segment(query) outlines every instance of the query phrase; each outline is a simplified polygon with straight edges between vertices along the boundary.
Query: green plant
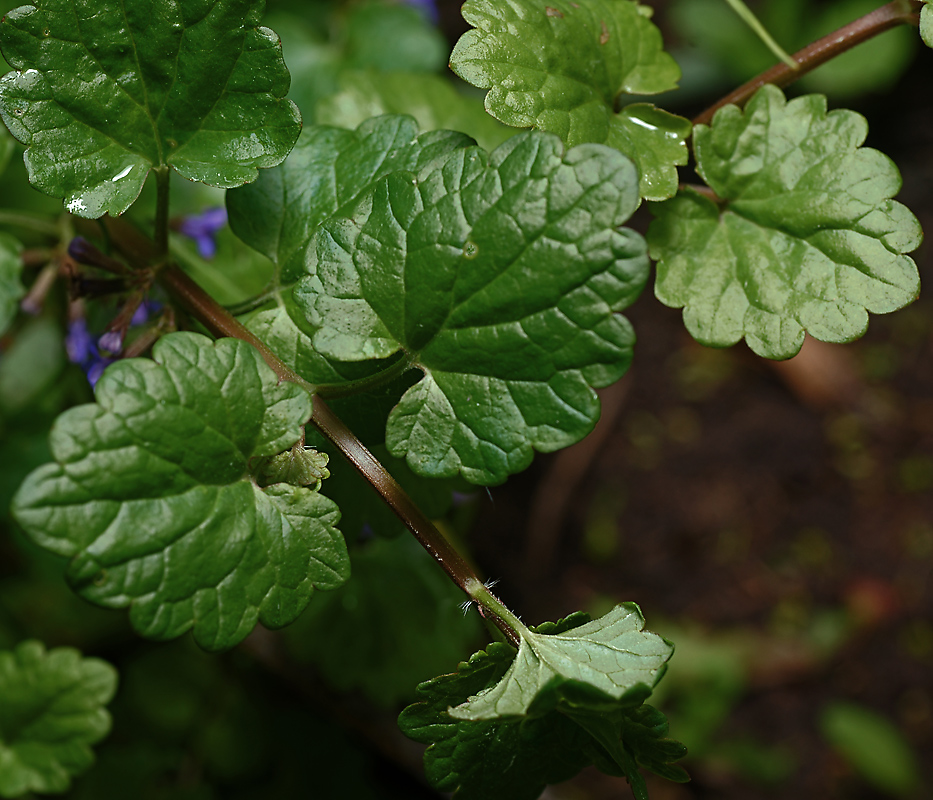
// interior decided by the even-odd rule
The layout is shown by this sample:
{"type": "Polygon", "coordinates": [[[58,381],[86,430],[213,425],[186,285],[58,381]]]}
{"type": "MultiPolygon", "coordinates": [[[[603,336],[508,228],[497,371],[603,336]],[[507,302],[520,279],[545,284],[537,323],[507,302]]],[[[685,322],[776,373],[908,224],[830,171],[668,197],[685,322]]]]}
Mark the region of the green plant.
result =
{"type": "MultiPolygon", "coordinates": [[[[384,509],[368,509],[367,482],[491,625],[500,640],[420,689],[400,726],[412,738],[429,745],[425,767],[433,785],[462,797],[533,797],[588,765],[627,778],[637,798],[648,797],[641,767],[671,780],[687,780],[663,714],[645,703],[673,653],[673,644],[648,631],[637,605],[622,603],[594,621],[582,614],[529,628],[493,594],[421,507],[444,511],[453,487],[497,485],[527,467],[536,452],[554,451],[582,440],[601,413],[595,389],[615,383],[631,362],[635,334],[622,314],[648,283],[651,259],[657,262],[655,293],[664,304],[682,309],[686,328],[700,343],[722,348],[742,340],[764,358],[789,358],[808,334],[828,342],[852,341],[865,333],[869,312],[886,313],[908,305],[919,293],[919,272],[909,255],[921,243],[920,223],[895,199],[901,180],[893,162],[863,144],[868,127],[861,116],[809,95],[787,101],[780,88],[876,32],[918,23],[929,44],[929,6],[897,0],[781,63],[690,122],[641,98],[676,89],[679,71],[647,9],[631,0],[469,0],[462,10],[472,29],[457,42],[451,68],[485,91],[485,110],[505,125],[533,130],[510,134],[432,78],[411,78],[409,103],[419,105],[426,128],[451,124],[497,146],[488,153],[464,132],[420,129],[390,91],[394,79],[351,68],[380,66],[379,51],[366,57],[359,43],[387,10],[370,6],[347,37],[330,77],[344,91],[316,109],[319,117],[373,116],[354,129],[309,124],[302,130],[277,36],[261,25],[262,0],[166,3],[45,0],[9,13],[0,28],[0,45],[13,70],[0,82],[0,112],[11,134],[24,145],[28,178],[37,189],[64,201],[68,215],[0,211],[0,222],[24,234],[0,239],[0,319],[18,349],[41,354],[36,325],[15,316],[19,302],[60,320],[49,284],[60,271],[70,278],[69,354],[96,381],[94,402],[77,404],[64,389],[41,410],[56,419],[50,438],[51,463],[36,467],[12,498],[12,511],[31,543],[67,559],[66,580],[83,597],[107,608],[128,608],[131,624],[143,637],[171,640],[189,631],[206,650],[238,645],[260,623],[274,629],[292,624],[319,593],[345,584],[352,564],[346,547],[364,528],[385,525],[384,509]],[[169,207],[171,173],[227,190],[229,270],[211,268],[214,237],[224,215],[176,219],[169,207]],[[623,226],[644,200],[654,216],[647,240],[623,226]],[[690,142],[704,186],[680,186],[690,142]],[[25,265],[41,267],[28,290],[19,281],[25,265]],[[106,330],[93,342],[87,332],[101,320],[106,330]]],[[[57,360],[41,369],[22,355],[36,388],[27,399],[4,398],[11,419],[55,379],[57,360]]],[[[63,780],[30,783],[20,767],[0,794],[65,788],[63,780]]],[[[32,736],[0,724],[0,760],[32,736]]]]}

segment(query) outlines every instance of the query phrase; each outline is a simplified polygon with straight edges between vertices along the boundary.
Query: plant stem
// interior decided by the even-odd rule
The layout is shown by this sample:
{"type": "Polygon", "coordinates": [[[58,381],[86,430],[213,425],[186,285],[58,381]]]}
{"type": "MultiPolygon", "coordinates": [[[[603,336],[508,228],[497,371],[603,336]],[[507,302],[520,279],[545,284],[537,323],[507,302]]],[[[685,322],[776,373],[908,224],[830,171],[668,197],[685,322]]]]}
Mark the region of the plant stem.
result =
{"type": "Polygon", "coordinates": [[[807,46],[793,55],[796,69],[784,63],[779,63],[754,78],[705,110],[692,121],[694,125],[710,123],[716,111],[727,105],[733,104],[741,106],[764,85],[769,83],[781,87],[786,86],[824,63],[857,45],[883,32],[902,24],[919,25],[918,13],[922,5],[920,0],[893,0],[883,6],[807,46]]]}
{"type": "Polygon", "coordinates": [[[169,228],[169,190],[171,170],[166,166],[161,166],[153,169],[156,182],[157,195],[154,237],[155,248],[154,257],[157,261],[165,259],[168,254],[169,228]]]}
{"type": "Polygon", "coordinates": [[[0,210],[0,225],[7,225],[29,230],[48,236],[56,237],[60,234],[58,224],[44,217],[20,211],[0,210]]]}
{"type": "Polygon", "coordinates": [[[497,626],[513,644],[518,645],[519,635],[510,620],[515,616],[501,611],[504,607],[497,600],[494,608],[487,605],[488,598],[492,597],[472,569],[459,553],[424,514],[378,460],[366,448],[315,392],[315,387],[296,374],[263,343],[176,266],[170,263],[158,274],[163,286],[197,319],[214,335],[238,338],[254,346],[281,380],[297,383],[312,393],[313,407],[311,421],[341,452],[356,470],[374,489],[448,575],[461,589],[485,608],[497,626]]]}

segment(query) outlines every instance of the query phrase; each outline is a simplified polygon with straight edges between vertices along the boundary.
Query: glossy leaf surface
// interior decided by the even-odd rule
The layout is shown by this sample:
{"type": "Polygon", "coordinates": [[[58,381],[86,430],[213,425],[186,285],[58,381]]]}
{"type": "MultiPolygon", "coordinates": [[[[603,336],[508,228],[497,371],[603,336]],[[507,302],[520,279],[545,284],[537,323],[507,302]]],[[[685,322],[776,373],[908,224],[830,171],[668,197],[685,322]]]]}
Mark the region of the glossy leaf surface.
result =
{"type": "Polygon", "coordinates": [[[82,658],[78,650],[63,647],[47,651],[39,641],[25,641],[11,651],[0,651],[0,798],[15,798],[32,792],[59,793],[68,790],[72,777],[88,768],[95,760],[90,746],[104,737],[110,731],[111,719],[104,707],[113,697],[117,683],[117,672],[107,663],[95,658],[82,658]]]}
{"type": "Polygon", "coordinates": [[[0,81],[0,112],[14,136],[28,146],[25,157],[31,182],[42,191],[64,199],[67,210],[85,218],[121,214],[136,199],[151,168],[171,167],[187,178],[222,187],[237,186],[256,178],[257,168],[274,166],[284,159],[300,131],[300,117],[294,104],[284,98],[290,84],[277,35],[259,25],[265,0],[170,0],[155,7],[146,0],[101,0],[91,4],[77,0],[39,0],[8,13],[0,26],[0,47],[14,70],[0,81]]]}
{"type": "Polygon", "coordinates": [[[672,58],[663,50],[660,32],[650,20],[650,10],[630,0],[556,0],[548,5],[531,0],[516,0],[506,4],[488,0],[468,0],[463,7],[463,17],[475,28],[462,36],[451,55],[451,68],[465,80],[488,91],[485,107],[493,116],[512,126],[537,128],[557,133],[569,147],[583,143],[604,143],[617,148],[634,160],[639,169],[641,194],[648,199],[663,199],[673,195],[677,185],[676,165],[686,163],[687,151],[684,140],[690,131],[690,122],[641,102],[614,113],[620,94],[654,94],[674,89],[681,72],[672,58]]]}
{"type": "Polygon", "coordinates": [[[664,716],[642,703],[661,674],[673,648],[656,635],[640,631],[644,622],[634,605],[619,606],[602,619],[587,623],[588,615],[576,614],[555,624],[547,623],[526,632],[518,656],[511,646],[495,643],[461,663],[456,674],[441,676],[418,687],[423,702],[406,708],[399,720],[402,730],[414,740],[430,745],[425,755],[426,774],[438,790],[458,790],[457,798],[536,798],[546,784],[563,781],[591,763],[612,774],[626,774],[638,798],[647,797],[638,764],[684,780],[682,770],[669,764],[685,754],[682,746],[663,737],[667,730],[664,716]],[[634,670],[625,678],[617,671],[608,694],[600,688],[606,673],[592,668],[591,651],[614,644],[629,648],[634,670]],[[537,649],[548,640],[564,651],[560,673],[552,671],[553,660],[541,660],[541,675],[525,672],[522,651],[529,647],[537,649]],[[494,695],[501,701],[497,707],[480,710],[494,695]],[[471,707],[479,715],[464,714],[471,707]]]}
{"type": "Polygon", "coordinates": [[[514,136],[489,156],[478,148],[460,149],[414,173],[393,173],[346,215],[324,223],[309,248],[308,276],[296,286],[296,298],[316,332],[311,340],[318,351],[335,360],[382,359],[401,351],[425,378],[407,392],[389,417],[386,442],[392,454],[405,457],[415,473],[446,478],[460,472],[472,483],[495,484],[529,465],[534,450],[552,451],[576,442],[592,429],[600,410],[594,388],[617,381],[629,365],[634,337],[629,322],[617,314],[637,297],[646,279],[647,261],[643,239],[634,232],[620,228],[638,205],[637,174],[631,162],[612,148],[587,144],[565,153],[557,137],[535,131],[514,136]]]}
{"type": "Polygon", "coordinates": [[[281,166],[263,172],[255,183],[226,193],[231,228],[246,243],[266,255],[280,267],[280,284],[289,285],[303,275],[307,245],[317,227],[343,207],[352,204],[375,183],[394,171],[417,170],[450,150],[472,144],[468,137],[450,131],[419,133],[415,120],[405,116],[389,116],[368,120],[354,131],[324,126],[311,126],[304,130],[291,154],[281,166]]]}
{"type": "Polygon", "coordinates": [[[22,265],[20,254],[22,250],[22,246],[19,241],[9,234],[0,232],[0,334],[5,332],[17,313],[19,301],[26,293],[21,281],[22,265]]]}
{"type": "Polygon", "coordinates": [[[153,349],[154,361],[133,358],[110,365],[96,386],[96,403],[75,407],[59,417],[50,439],[54,462],[31,473],[13,501],[14,514],[35,542],[71,559],[65,576],[80,595],[105,607],[129,607],[131,622],[142,635],[166,640],[192,629],[197,643],[208,649],[228,648],[245,637],[258,620],[268,627],[280,627],[292,621],[306,606],[315,588],[332,588],[343,582],[350,572],[345,545],[335,525],[340,514],[334,504],[314,491],[282,483],[262,489],[250,478],[251,459],[273,455],[295,444],[310,413],[310,396],[295,384],[281,383],[250,345],[227,338],[214,343],[197,334],[177,333],[163,337],[153,349]]]}
{"type": "Polygon", "coordinates": [[[848,342],[864,334],[869,313],[887,313],[910,303],[919,293],[919,275],[914,261],[905,255],[920,245],[921,229],[915,217],[901,204],[891,199],[901,187],[900,175],[891,160],[876,150],[860,147],[868,131],[864,117],[843,109],[827,114],[823,95],[809,95],[787,102],[778,88],[765,86],[743,111],[731,105],[718,112],[711,127],[699,126],[694,133],[698,170],[722,201],[721,205],[690,190],[652,208],[657,218],[648,231],[651,254],[658,262],[656,294],[667,306],[684,307],[684,322],[694,339],[711,346],[730,346],[744,337],[753,351],[768,358],[789,358],[799,350],[806,332],[826,342],[848,342]]]}

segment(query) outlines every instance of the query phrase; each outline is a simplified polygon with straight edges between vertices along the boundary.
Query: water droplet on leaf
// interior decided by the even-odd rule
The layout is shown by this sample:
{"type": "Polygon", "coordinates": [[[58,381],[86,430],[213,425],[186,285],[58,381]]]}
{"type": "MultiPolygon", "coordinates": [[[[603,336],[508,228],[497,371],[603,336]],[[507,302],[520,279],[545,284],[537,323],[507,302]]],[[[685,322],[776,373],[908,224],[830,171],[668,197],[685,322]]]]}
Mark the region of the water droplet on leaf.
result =
{"type": "Polygon", "coordinates": [[[468,259],[474,259],[478,255],[479,249],[477,245],[473,242],[469,241],[464,245],[463,252],[463,256],[468,259]]]}

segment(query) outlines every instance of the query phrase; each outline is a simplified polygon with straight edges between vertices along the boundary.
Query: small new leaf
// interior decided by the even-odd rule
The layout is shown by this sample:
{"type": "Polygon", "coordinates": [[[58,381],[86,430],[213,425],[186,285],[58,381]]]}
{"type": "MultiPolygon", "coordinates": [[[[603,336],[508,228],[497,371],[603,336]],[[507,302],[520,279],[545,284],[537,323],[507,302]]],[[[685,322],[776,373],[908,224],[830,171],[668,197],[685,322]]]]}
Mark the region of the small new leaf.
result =
{"type": "Polygon", "coordinates": [[[330,471],[326,468],[330,457],[325,453],[321,453],[311,447],[296,444],[291,449],[270,457],[263,457],[253,469],[258,476],[260,485],[265,486],[282,482],[296,486],[309,486],[313,492],[319,490],[323,480],[330,477],[330,471]]]}
{"type": "Polygon", "coordinates": [[[80,595],[101,605],[118,608],[129,606],[131,623],[143,636],[170,639],[191,629],[198,644],[214,651],[242,641],[258,620],[269,628],[287,625],[305,608],[314,590],[339,586],[350,574],[345,544],[335,526],[340,513],[330,500],[305,488],[279,483],[262,490],[250,477],[250,459],[274,455],[295,444],[311,412],[309,394],[295,384],[281,383],[251,345],[228,338],[214,343],[199,334],[177,333],[163,337],[153,348],[153,361],[132,358],[111,364],[96,386],[96,404],[81,405],[60,415],[51,434],[54,461],[30,474],[13,500],[13,512],[32,539],[45,548],[71,558],[65,576],[80,595]]]}
{"type": "Polygon", "coordinates": [[[634,604],[620,605],[603,618],[589,623],[586,614],[575,614],[560,622],[522,631],[520,651],[498,642],[461,663],[456,674],[441,676],[418,687],[422,702],[406,708],[398,721],[404,733],[417,741],[430,745],[425,754],[425,771],[435,788],[455,792],[458,800],[536,798],[547,784],[564,781],[591,763],[613,775],[626,775],[638,799],[647,798],[638,765],[680,781],[686,774],[671,762],[685,755],[683,746],[664,738],[668,728],[663,715],[643,703],[664,670],[673,648],[658,636],[642,631],[643,619],[634,604]],[[537,657],[540,671],[527,667],[537,657]]]}
{"type": "Polygon", "coordinates": [[[799,351],[806,332],[826,342],[851,342],[867,329],[868,312],[884,313],[899,309],[918,297],[919,277],[915,262],[904,254],[918,247],[922,234],[918,221],[903,205],[891,199],[902,186],[895,164],[878,151],[861,146],[868,129],[863,117],[846,109],[827,113],[825,97],[811,94],[787,102],[779,89],[765,85],[742,110],[730,105],[717,112],[711,127],[699,126],[694,131],[697,168],[721,201],[717,202],[692,191],[683,191],[675,198],[652,208],[656,216],[648,235],[651,254],[658,262],[655,294],[665,305],[684,308],[684,323],[694,339],[711,346],[726,347],[744,338],[754,353],[774,359],[790,358],[799,351]]]}
{"type": "Polygon", "coordinates": [[[104,707],[113,697],[117,683],[117,672],[107,663],[95,658],[82,658],[78,650],[63,647],[47,651],[37,640],[20,643],[13,651],[0,651],[0,798],[15,798],[31,792],[60,793],[69,789],[72,777],[86,770],[95,760],[90,746],[103,738],[110,731],[111,719],[104,707]]]}
{"type": "Polygon", "coordinates": [[[920,11],[920,33],[923,40],[927,46],[933,48],[933,7],[928,0],[920,11]]]}
{"type": "Polygon", "coordinates": [[[451,55],[451,68],[466,81],[487,90],[486,110],[505,123],[519,127],[533,127],[557,133],[569,147],[584,143],[604,143],[621,150],[635,162],[639,170],[641,195],[657,201],[674,195],[677,185],[676,165],[687,163],[685,139],[691,131],[687,120],[642,103],[614,112],[621,94],[654,94],[674,89],[681,72],[672,58],[664,52],[660,32],[650,20],[650,10],[631,0],[553,0],[547,4],[533,0],[518,0],[505,4],[491,0],[468,0],[462,8],[463,17],[475,28],[462,36],[451,55]]]}
{"type": "Polygon", "coordinates": [[[647,262],[644,242],[638,234],[621,227],[638,205],[637,173],[631,162],[617,151],[601,145],[584,145],[565,152],[558,138],[538,131],[513,136],[489,156],[479,148],[457,149],[416,173],[394,173],[372,189],[347,215],[324,222],[308,249],[307,276],[296,286],[295,297],[315,331],[313,347],[331,359],[350,360],[386,358],[401,350],[425,377],[406,392],[388,419],[386,441],[391,453],[405,457],[416,474],[447,478],[459,472],[472,483],[495,484],[528,466],[535,449],[550,452],[578,441],[591,430],[600,412],[594,389],[621,378],[629,365],[634,337],[629,323],[617,313],[636,299],[646,280],[647,262]]]}
{"type": "Polygon", "coordinates": [[[0,336],[4,333],[12,322],[17,313],[19,301],[25,293],[21,280],[23,264],[20,255],[22,250],[22,246],[19,241],[9,234],[0,232],[0,336]]]}
{"type": "Polygon", "coordinates": [[[284,97],[290,85],[277,35],[259,25],[265,0],[167,0],[154,9],[149,0],[38,0],[8,13],[0,26],[0,47],[14,70],[0,81],[0,113],[13,135],[27,146],[25,158],[31,182],[44,193],[63,198],[70,213],[92,218],[123,213],[136,199],[150,169],[171,167],[187,178],[222,187],[234,187],[255,179],[259,168],[280,164],[297,138],[301,124],[296,106],[284,97]]]}

